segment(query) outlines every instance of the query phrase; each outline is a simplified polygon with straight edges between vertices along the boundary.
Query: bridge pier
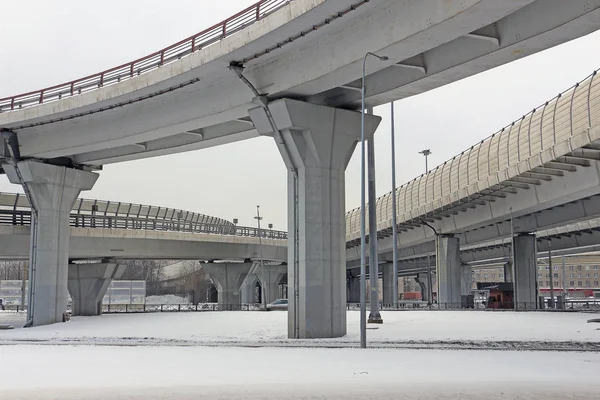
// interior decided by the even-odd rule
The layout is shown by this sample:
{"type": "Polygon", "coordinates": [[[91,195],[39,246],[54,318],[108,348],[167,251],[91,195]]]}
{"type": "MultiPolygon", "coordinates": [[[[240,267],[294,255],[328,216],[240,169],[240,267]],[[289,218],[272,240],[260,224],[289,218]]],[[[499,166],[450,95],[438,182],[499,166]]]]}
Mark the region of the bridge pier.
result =
{"type": "Polygon", "coordinates": [[[242,285],[241,290],[241,300],[242,304],[253,304],[257,303],[256,292],[256,286],[258,279],[255,274],[248,274],[242,285]]]}
{"type": "Polygon", "coordinates": [[[387,263],[380,266],[382,273],[383,304],[389,306],[395,304],[393,296],[394,296],[394,284],[398,281],[394,279],[393,270],[393,263],[387,263]]]}
{"type": "Polygon", "coordinates": [[[32,288],[28,308],[28,321],[34,326],[44,325],[63,321],[67,302],[67,287],[70,229],[69,225],[71,208],[81,191],[92,189],[99,175],[95,173],[28,160],[17,163],[18,172],[13,165],[6,164],[3,166],[11,183],[25,185],[30,197],[31,205],[37,214],[37,221],[32,221],[31,232],[30,271],[30,287],[32,288]]]}
{"type": "Polygon", "coordinates": [[[259,270],[256,276],[261,285],[264,285],[265,290],[266,304],[273,302],[279,298],[279,284],[287,272],[287,265],[264,265],[264,271],[259,270]]]}
{"type": "MultiPolygon", "coordinates": [[[[346,331],[345,204],[345,169],[361,136],[361,113],[311,104],[289,99],[281,99],[268,104],[271,119],[263,107],[251,109],[249,114],[258,132],[264,135],[274,136],[288,170],[288,227],[289,231],[288,272],[289,303],[288,316],[288,337],[293,338],[324,338],[345,336],[346,331]]],[[[372,137],[381,119],[372,115],[365,115],[365,136],[372,137]]]]}
{"type": "Polygon", "coordinates": [[[347,303],[360,303],[360,276],[353,276],[351,272],[349,272],[347,278],[347,303]]]}
{"type": "Polygon", "coordinates": [[[249,272],[253,263],[208,263],[201,266],[210,276],[218,292],[218,304],[226,306],[234,310],[241,305],[241,287],[249,272]]]}
{"type": "Polygon", "coordinates": [[[512,263],[510,262],[504,264],[504,282],[508,283],[513,282],[513,281],[512,274],[513,276],[512,267],[512,263]]]}
{"type": "Polygon", "coordinates": [[[537,286],[537,249],[536,236],[531,234],[521,234],[514,237],[514,260],[515,264],[514,273],[514,302],[517,309],[538,309],[537,286]]]}
{"type": "Polygon", "coordinates": [[[68,267],[68,290],[72,299],[72,305],[73,315],[78,316],[93,316],[102,314],[102,300],[112,280],[120,278],[125,270],[126,266],[115,263],[101,263],[97,264],[70,264],[68,267]]]}
{"type": "Polygon", "coordinates": [[[436,240],[436,254],[437,270],[436,270],[438,289],[438,305],[442,308],[461,308],[461,295],[462,291],[461,286],[461,278],[460,243],[459,238],[448,236],[438,236],[436,240]]]}
{"type": "MultiPolygon", "coordinates": [[[[425,271],[424,273],[420,273],[415,277],[415,281],[419,284],[421,290],[422,300],[424,301],[428,301],[431,288],[429,282],[428,275],[425,271]]],[[[432,282],[433,280],[434,274],[432,274],[432,282]]]]}

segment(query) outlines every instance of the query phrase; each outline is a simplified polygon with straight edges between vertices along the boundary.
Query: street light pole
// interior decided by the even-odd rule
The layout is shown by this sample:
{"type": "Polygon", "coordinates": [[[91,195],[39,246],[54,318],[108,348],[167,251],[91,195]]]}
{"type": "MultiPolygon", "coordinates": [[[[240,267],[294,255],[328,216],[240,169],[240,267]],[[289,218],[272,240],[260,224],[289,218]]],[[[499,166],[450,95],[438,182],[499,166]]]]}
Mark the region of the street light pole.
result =
{"type": "Polygon", "coordinates": [[[554,308],[554,282],[553,277],[552,258],[551,245],[551,241],[552,240],[548,239],[548,254],[549,260],[548,258],[550,285],[550,295],[549,308],[554,308]]]}
{"type": "Polygon", "coordinates": [[[363,58],[361,87],[361,222],[361,275],[360,298],[361,302],[360,321],[360,332],[361,348],[366,348],[366,264],[366,240],[365,227],[366,223],[365,212],[365,77],[366,61],[369,55],[384,61],[389,58],[385,56],[379,56],[368,51],[363,58]]]}
{"type": "Polygon", "coordinates": [[[262,279],[261,288],[261,298],[264,309],[266,310],[266,304],[267,306],[266,297],[266,285],[264,273],[263,253],[262,244],[262,236],[260,222],[263,219],[260,216],[260,205],[257,205],[257,216],[253,218],[257,220],[258,234],[259,240],[260,262],[260,266],[262,279]]]}
{"type": "Polygon", "coordinates": [[[393,288],[392,292],[393,298],[393,306],[396,310],[398,307],[398,264],[397,249],[398,245],[397,234],[397,210],[396,187],[395,162],[395,131],[394,108],[394,103],[392,100],[391,105],[391,147],[392,177],[392,223],[393,245],[393,288]]]}
{"type": "MultiPolygon", "coordinates": [[[[433,289],[432,284],[432,280],[430,260],[430,255],[428,252],[427,257],[427,274],[428,284],[429,288],[427,292],[427,301],[429,306],[431,307],[433,300],[433,296],[432,291],[433,289]]],[[[424,149],[418,153],[424,155],[425,159],[425,173],[428,174],[428,157],[432,152],[428,149],[424,149]]]]}

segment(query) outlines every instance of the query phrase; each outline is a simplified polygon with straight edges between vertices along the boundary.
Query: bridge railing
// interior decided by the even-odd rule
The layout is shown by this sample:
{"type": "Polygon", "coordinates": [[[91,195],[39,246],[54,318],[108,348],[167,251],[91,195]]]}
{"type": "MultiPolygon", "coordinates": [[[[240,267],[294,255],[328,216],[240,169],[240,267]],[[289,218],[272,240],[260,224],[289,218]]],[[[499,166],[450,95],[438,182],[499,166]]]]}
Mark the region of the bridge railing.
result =
{"type": "MultiPolygon", "coordinates": [[[[250,237],[261,237],[267,239],[287,240],[287,232],[268,229],[260,229],[253,227],[248,227],[232,225],[214,224],[180,220],[156,219],[150,219],[131,217],[78,214],[72,213],[70,217],[70,223],[71,227],[87,228],[110,229],[121,229],[163,231],[199,233],[205,234],[226,235],[250,237]]],[[[20,210],[0,210],[0,225],[30,225],[31,221],[31,212],[20,210]]]]}
{"type": "MultiPolygon", "coordinates": [[[[392,215],[392,195],[396,195],[398,224],[423,217],[453,207],[471,197],[475,199],[480,192],[493,187],[508,186],[505,182],[523,172],[542,166],[551,161],[564,156],[599,138],[598,133],[588,129],[600,125],[600,78],[595,70],[591,75],[492,135],[435,168],[377,199],[378,231],[391,227],[392,215]]],[[[353,240],[360,236],[360,209],[354,209],[347,213],[347,240],[353,240]]]]}
{"type": "Polygon", "coordinates": [[[19,109],[74,96],[129,79],[133,78],[149,71],[156,69],[206,47],[232,35],[255,22],[263,18],[294,0],[262,0],[217,24],[196,34],[146,56],[138,59],[91,75],[68,82],[38,90],[0,99],[0,112],[19,109]]]}

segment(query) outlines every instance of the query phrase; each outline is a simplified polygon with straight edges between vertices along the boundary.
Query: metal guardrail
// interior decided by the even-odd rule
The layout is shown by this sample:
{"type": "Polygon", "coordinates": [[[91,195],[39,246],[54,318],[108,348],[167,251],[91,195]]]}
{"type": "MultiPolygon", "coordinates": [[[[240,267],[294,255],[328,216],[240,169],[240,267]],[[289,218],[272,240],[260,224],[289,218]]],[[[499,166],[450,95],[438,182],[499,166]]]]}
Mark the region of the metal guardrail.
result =
{"type": "Polygon", "coordinates": [[[19,109],[74,96],[129,79],[163,66],[206,47],[236,33],[293,1],[294,0],[262,0],[215,25],[196,34],[146,56],[132,61],[79,79],[38,90],[0,99],[0,112],[19,109]]]}
{"type": "MultiPolygon", "coordinates": [[[[260,237],[270,239],[287,240],[287,232],[268,229],[260,229],[253,227],[248,227],[232,225],[211,224],[188,221],[153,219],[130,217],[96,215],[80,214],[71,214],[70,219],[70,226],[82,228],[119,229],[183,232],[250,237],[260,237]]],[[[30,211],[13,210],[0,210],[0,225],[27,226],[31,224],[31,215],[30,211]]]]}
{"type": "Polygon", "coordinates": [[[102,308],[103,313],[140,313],[163,312],[197,312],[220,311],[262,311],[262,304],[228,304],[206,303],[202,303],[200,304],[126,304],[122,305],[112,304],[113,305],[104,304],[102,308]]]}
{"type": "MultiPolygon", "coordinates": [[[[430,305],[425,301],[400,301],[396,307],[392,304],[380,303],[380,309],[384,311],[421,310],[444,311],[444,310],[465,311],[515,311],[513,303],[499,304],[503,307],[488,308],[485,304],[476,301],[473,307],[466,307],[461,303],[435,303],[430,305]]],[[[519,303],[516,311],[537,311],[560,312],[585,311],[600,311],[600,299],[584,299],[580,300],[567,300],[564,305],[564,308],[549,308],[547,300],[541,308],[539,303],[531,303],[527,302],[519,303]]],[[[360,303],[347,303],[347,310],[360,310],[360,303]]]]}
{"type": "MultiPolygon", "coordinates": [[[[392,194],[396,195],[398,207],[397,214],[399,226],[422,217],[451,208],[465,199],[475,200],[481,190],[498,186],[511,187],[510,179],[520,175],[526,162],[528,168],[542,167],[545,163],[564,156],[588,144],[589,140],[594,140],[587,131],[590,127],[600,125],[600,80],[597,76],[597,70],[585,79],[492,135],[428,172],[384,195],[377,199],[378,232],[391,227],[392,213],[392,194]]],[[[351,241],[360,236],[360,209],[356,208],[346,214],[346,240],[351,241]]],[[[536,181],[531,178],[520,178],[526,181],[536,181]]]]}

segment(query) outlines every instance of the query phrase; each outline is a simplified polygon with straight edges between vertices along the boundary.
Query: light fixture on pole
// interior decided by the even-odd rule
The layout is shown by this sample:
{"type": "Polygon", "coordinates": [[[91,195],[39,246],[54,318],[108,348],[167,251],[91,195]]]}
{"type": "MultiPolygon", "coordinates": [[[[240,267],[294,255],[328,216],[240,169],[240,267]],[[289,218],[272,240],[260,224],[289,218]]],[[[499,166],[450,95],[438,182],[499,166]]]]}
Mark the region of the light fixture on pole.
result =
{"type": "Polygon", "coordinates": [[[360,323],[360,328],[361,348],[366,348],[366,263],[366,238],[365,227],[366,223],[365,212],[365,77],[366,61],[369,55],[383,61],[389,60],[387,56],[380,56],[368,51],[363,58],[361,88],[361,222],[361,275],[360,298],[361,302],[360,323]]]}
{"type": "Polygon", "coordinates": [[[392,225],[393,247],[393,287],[392,291],[393,295],[393,306],[396,310],[398,307],[398,264],[397,249],[398,245],[397,230],[397,210],[396,187],[395,162],[395,131],[394,108],[394,103],[392,100],[391,105],[391,140],[392,186],[392,225]]]}
{"type": "Polygon", "coordinates": [[[266,292],[264,274],[263,252],[262,245],[262,234],[261,229],[260,222],[263,218],[260,215],[260,205],[257,205],[257,216],[253,218],[257,220],[257,234],[259,238],[260,263],[261,274],[262,278],[261,287],[261,298],[263,306],[266,311],[267,300],[266,302],[266,292]]]}

